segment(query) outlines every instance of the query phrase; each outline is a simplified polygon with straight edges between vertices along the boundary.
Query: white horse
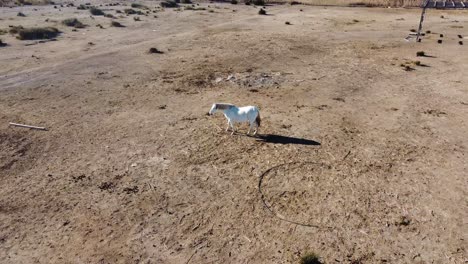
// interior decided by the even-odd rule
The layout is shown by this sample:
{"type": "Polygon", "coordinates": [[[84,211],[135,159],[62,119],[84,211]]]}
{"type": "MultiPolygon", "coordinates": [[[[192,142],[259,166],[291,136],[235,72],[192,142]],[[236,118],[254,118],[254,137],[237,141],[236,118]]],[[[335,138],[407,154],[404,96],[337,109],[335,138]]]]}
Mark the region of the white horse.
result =
{"type": "Polygon", "coordinates": [[[231,135],[233,135],[235,131],[234,123],[249,122],[250,126],[247,133],[249,135],[255,124],[255,130],[253,135],[256,135],[261,122],[260,114],[258,108],[255,106],[238,107],[234,105],[223,103],[216,103],[212,105],[208,115],[212,115],[218,110],[222,111],[227,119],[228,125],[225,131],[228,131],[230,126],[232,129],[231,135]]]}

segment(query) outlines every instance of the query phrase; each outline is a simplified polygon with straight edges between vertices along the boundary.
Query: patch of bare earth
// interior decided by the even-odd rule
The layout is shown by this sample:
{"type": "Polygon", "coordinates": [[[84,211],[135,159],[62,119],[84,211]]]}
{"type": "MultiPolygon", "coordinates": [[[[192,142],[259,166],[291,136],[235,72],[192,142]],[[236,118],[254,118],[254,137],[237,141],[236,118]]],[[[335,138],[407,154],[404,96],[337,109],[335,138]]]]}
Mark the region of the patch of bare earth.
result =
{"type": "Polygon", "coordinates": [[[6,45],[0,53],[0,203],[0,263],[295,263],[307,252],[316,252],[325,263],[463,263],[466,259],[467,182],[466,177],[468,94],[466,88],[468,67],[465,46],[457,44],[468,25],[468,17],[464,11],[431,11],[425,22],[425,29],[434,32],[425,36],[420,44],[403,40],[419,20],[419,10],[296,6],[267,6],[268,16],[259,16],[257,7],[242,5],[200,3],[207,10],[163,9],[155,2],[141,2],[148,7],[138,21],[124,11],[128,6],[90,1],[92,5],[115,17],[90,16],[89,10],[65,5],[29,6],[0,9],[0,29],[8,30],[10,26],[56,27],[62,32],[54,41],[20,40],[9,34],[0,36],[6,45]],[[207,112],[213,102],[260,106],[262,121],[258,137],[246,137],[247,126],[238,126],[239,132],[232,136],[224,131],[226,122],[222,115],[208,116],[207,112]],[[8,126],[8,121],[48,127],[48,132],[8,126]],[[83,28],[66,27],[61,21],[74,17],[87,26],[83,28]],[[401,66],[417,60],[410,72],[401,66]],[[111,27],[112,19],[117,20],[126,27],[111,27]],[[425,51],[426,57],[416,57],[417,51],[425,51]],[[444,43],[438,44],[439,34],[444,34],[444,43]],[[158,53],[148,53],[149,48],[157,48],[158,53]]]}

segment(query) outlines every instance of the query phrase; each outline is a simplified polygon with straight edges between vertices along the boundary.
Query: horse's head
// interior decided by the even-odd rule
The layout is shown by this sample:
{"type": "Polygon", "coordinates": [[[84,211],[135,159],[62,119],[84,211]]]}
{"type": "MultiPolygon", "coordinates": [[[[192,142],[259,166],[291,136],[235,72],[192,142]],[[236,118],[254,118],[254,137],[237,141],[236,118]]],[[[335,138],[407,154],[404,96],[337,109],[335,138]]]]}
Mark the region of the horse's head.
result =
{"type": "Polygon", "coordinates": [[[213,104],[209,112],[207,113],[210,115],[212,115],[216,112],[217,108],[217,104],[213,104]]]}

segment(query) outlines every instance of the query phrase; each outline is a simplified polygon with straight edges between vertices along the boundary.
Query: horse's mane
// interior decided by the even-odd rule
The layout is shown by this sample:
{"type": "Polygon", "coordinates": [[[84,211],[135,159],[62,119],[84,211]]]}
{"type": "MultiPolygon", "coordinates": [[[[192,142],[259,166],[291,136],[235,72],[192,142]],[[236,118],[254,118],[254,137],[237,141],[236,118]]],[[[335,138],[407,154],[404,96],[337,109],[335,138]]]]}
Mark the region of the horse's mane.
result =
{"type": "Polygon", "coordinates": [[[235,105],[226,103],[216,103],[215,106],[216,104],[216,109],[225,110],[225,109],[229,109],[233,107],[235,107],[235,105]]]}

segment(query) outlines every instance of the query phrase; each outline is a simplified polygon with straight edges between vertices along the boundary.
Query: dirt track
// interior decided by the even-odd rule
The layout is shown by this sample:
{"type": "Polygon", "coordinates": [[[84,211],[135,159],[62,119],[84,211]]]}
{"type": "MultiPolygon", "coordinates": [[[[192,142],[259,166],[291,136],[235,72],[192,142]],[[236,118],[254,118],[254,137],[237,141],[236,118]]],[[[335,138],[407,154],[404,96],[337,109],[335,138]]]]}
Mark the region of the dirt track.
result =
{"type": "MultiPolygon", "coordinates": [[[[206,11],[175,11],[167,9],[134,21],[132,16],[117,19],[125,28],[110,28],[110,18],[88,16],[89,12],[70,7],[55,9],[51,6],[0,9],[0,28],[16,25],[56,26],[63,32],[56,41],[24,46],[35,41],[20,41],[9,35],[0,36],[9,46],[0,49],[0,263],[292,263],[307,251],[317,252],[325,263],[467,263],[467,225],[468,69],[467,45],[459,45],[457,35],[468,35],[468,12],[429,11],[424,30],[431,30],[420,43],[403,41],[411,29],[417,27],[419,10],[289,6],[267,6],[268,16],[257,15],[258,9],[246,5],[202,4],[206,11]],[[221,114],[211,118],[205,114],[213,102],[227,102],[239,105],[259,105],[263,119],[259,138],[222,132],[226,122],[221,114]],[[75,32],[58,22],[74,16],[90,26],[75,32]],[[49,132],[8,127],[8,122],[46,126],[49,132]],[[258,186],[261,175],[263,198],[274,214],[263,205],[258,186]],[[165,54],[147,54],[151,46],[162,50],[165,54]],[[401,65],[406,63],[416,70],[406,72],[401,65]],[[433,57],[415,57],[420,50],[433,57]],[[314,226],[308,227],[284,221],[279,218],[314,226]],[[436,44],[442,32],[444,43],[436,44]],[[428,67],[412,65],[417,60],[428,67]],[[20,10],[28,16],[16,17],[20,10]]],[[[105,12],[114,14],[118,7],[103,7],[105,12]]]]}

